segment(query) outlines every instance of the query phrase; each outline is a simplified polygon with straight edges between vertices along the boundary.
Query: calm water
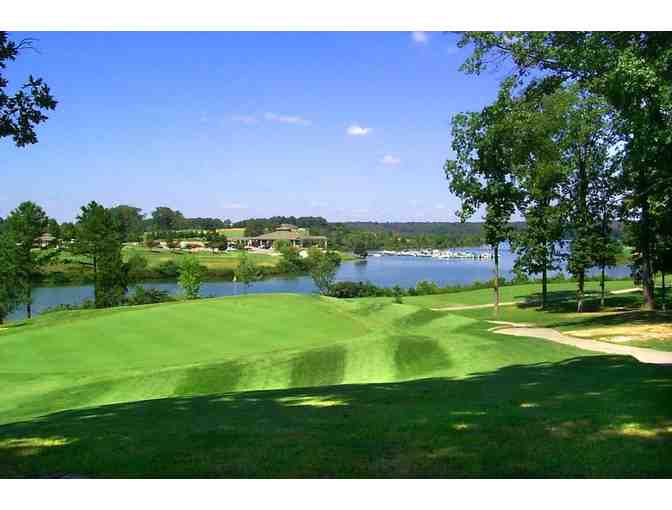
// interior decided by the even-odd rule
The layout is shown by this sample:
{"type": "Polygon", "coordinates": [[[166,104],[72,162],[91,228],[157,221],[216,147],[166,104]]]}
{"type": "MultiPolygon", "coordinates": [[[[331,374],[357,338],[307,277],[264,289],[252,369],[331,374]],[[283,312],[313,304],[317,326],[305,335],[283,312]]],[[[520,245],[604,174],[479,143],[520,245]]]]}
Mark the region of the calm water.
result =
{"type": "MultiPolygon", "coordinates": [[[[381,257],[369,257],[366,261],[346,262],[341,265],[336,277],[337,281],[368,281],[379,286],[391,287],[397,284],[405,288],[413,286],[421,280],[431,280],[442,286],[448,285],[467,284],[477,281],[486,281],[494,276],[492,261],[468,260],[442,260],[429,258],[398,256],[383,256],[381,257]]],[[[37,314],[48,308],[63,304],[77,305],[86,299],[93,299],[93,288],[90,284],[82,286],[52,287],[39,287],[34,289],[33,313],[37,314]]],[[[284,292],[301,293],[311,293],[317,291],[308,275],[292,278],[284,277],[272,278],[252,284],[247,292],[264,293],[284,292]]],[[[202,284],[201,296],[220,296],[242,294],[244,289],[242,284],[226,281],[213,281],[202,284]]],[[[505,250],[501,256],[501,274],[507,278],[511,277],[514,259],[511,253],[505,250]]],[[[158,288],[175,294],[180,292],[176,282],[147,282],[143,286],[158,288]]],[[[608,275],[616,277],[626,277],[630,274],[628,266],[621,266],[608,270],[608,275]]],[[[9,319],[19,319],[25,316],[25,310],[17,310],[9,319]]],[[[479,251],[482,249],[470,248],[469,251],[479,251]]]]}

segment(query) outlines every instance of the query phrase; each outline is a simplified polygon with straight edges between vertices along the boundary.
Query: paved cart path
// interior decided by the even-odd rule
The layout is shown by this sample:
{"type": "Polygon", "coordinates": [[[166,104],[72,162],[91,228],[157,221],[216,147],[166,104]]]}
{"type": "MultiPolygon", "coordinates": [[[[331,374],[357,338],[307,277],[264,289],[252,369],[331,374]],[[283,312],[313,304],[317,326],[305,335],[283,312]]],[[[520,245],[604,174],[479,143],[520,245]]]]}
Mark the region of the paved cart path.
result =
{"type": "Polygon", "coordinates": [[[539,338],[567,345],[573,346],[590,351],[621,355],[628,355],[632,356],[641,362],[659,364],[672,364],[672,352],[659,351],[653,349],[629,346],[619,345],[593,340],[576,338],[559,332],[554,329],[539,327],[516,326],[518,327],[509,327],[493,328],[494,332],[507,335],[539,338]]]}

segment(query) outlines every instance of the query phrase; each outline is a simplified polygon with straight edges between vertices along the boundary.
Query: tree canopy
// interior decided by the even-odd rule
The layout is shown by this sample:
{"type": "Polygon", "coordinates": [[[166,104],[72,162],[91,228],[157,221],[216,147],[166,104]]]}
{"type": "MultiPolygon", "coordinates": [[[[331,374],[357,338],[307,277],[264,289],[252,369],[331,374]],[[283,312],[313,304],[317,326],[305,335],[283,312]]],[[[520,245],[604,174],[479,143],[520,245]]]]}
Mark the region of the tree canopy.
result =
{"type": "Polygon", "coordinates": [[[40,78],[36,78],[31,75],[13,93],[6,90],[9,84],[4,72],[9,62],[15,61],[22,52],[33,49],[34,39],[24,39],[17,42],[10,39],[7,32],[0,31],[0,138],[10,137],[18,148],[39,142],[34,128],[48,119],[45,112],[56,108],[57,102],[52,95],[49,86],[40,78]]]}

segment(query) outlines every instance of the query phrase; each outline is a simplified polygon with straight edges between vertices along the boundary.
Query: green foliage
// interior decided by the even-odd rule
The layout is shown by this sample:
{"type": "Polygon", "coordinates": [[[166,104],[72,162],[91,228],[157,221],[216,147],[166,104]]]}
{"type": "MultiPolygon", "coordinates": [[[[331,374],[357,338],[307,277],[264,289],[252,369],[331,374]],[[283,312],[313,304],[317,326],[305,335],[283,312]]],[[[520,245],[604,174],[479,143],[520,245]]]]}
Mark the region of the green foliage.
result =
{"type": "Polygon", "coordinates": [[[167,302],[171,302],[177,300],[167,291],[154,288],[146,288],[140,285],[138,285],[133,288],[131,295],[127,297],[126,304],[131,305],[140,305],[160,303],[167,302]]]}
{"type": "Polygon", "coordinates": [[[283,274],[298,274],[306,272],[309,269],[311,262],[308,258],[301,257],[300,252],[301,250],[292,246],[285,242],[284,244],[280,244],[279,248],[275,248],[281,253],[281,258],[277,267],[279,272],[283,274]]]}
{"type": "Polygon", "coordinates": [[[19,147],[37,143],[36,126],[47,120],[46,111],[55,109],[57,102],[52,95],[48,85],[40,78],[34,78],[31,74],[27,80],[19,86],[17,91],[13,94],[7,91],[8,80],[4,74],[7,63],[15,60],[21,52],[33,48],[33,39],[24,39],[18,42],[10,40],[7,32],[0,30],[0,138],[11,137],[15,145],[19,147]]]}
{"type": "Polygon", "coordinates": [[[163,206],[161,207],[157,207],[151,214],[151,219],[153,228],[160,231],[171,230],[177,230],[185,227],[185,221],[184,217],[180,211],[175,211],[168,207],[163,206]]]}
{"type": "Polygon", "coordinates": [[[183,290],[187,299],[197,299],[199,294],[205,272],[205,268],[199,263],[197,257],[189,255],[180,260],[179,269],[178,283],[183,290]]]}
{"type": "Polygon", "coordinates": [[[363,240],[359,240],[355,245],[353,249],[353,253],[358,256],[364,258],[368,257],[368,252],[367,245],[363,240]]]}
{"type": "MultiPolygon", "coordinates": [[[[247,220],[243,226],[245,227],[245,236],[250,237],[255,237],[263,234],[266,230],[264,223],[258,220],[254,219],[249,219],[251,220],[247,220]]],[[[234,224],[237,226],[239,224],[234,224]]]]}
{"type": "Polygon", "coordinates": [[[214,229],[206,233],[205,239],[207,247],[213,250],[220,251],[226,251],[228,247],[228,241],[226,236],[222,234],[217,233],[214,229]]]}
{"type": "Polygon", "coordinates": [[[235,280],[244,284],[245,288],[249,287],[249,285],[261,277],[260,270],[246,251],[242,251],[239,257],[239,261],[238,265],[234,271],[235,280]]]}
{"type": "Polygon", "coordinates": [[[7,229],[16,243],[15,274],[15,280],[21,296],[21,301],[26,304],[27,316],[31,317],[32,293],[32,288],[38,277],[41,266],[45,265],[55,253],[37,254],[33,249],[37,240],[47,228],[48,219],[42,208],[33,202],[28,201],[22,203],[10,213],[7,219],[7,229]]]}
{"type": "Polygon", "coordinates": [[[21,290],[22,284],[19,280],[19,267],[17,243],[11,232],[0,232],[0,324],[21,303],[23,296],[21,290]]]}
{"type": "Polygon", "coordinates": [[[421,281],[416,284],[415,289],[415,295],[428,295],[435,294],[439,293],[440,289],[436,283],[432,281],[421,281]]]}
{"type": "Polygon", "coordinates": [[[148,267],[148,260],[141,253],[135,252],[131,254],[126,263],[128,270],[129,278],[137,280],[139,278],[147,271],[148,267]]]}
{"type": "Polygon", "coordinates": [[[76,253],[86,255],[91,258],[94,272],[94,300],[97,308],[117,306],[123,302],[128,282],[128,267],[123,263],[121,251],[122,247],[119,225],[114,219],[110,211],[94,201],[82,207],[77,219],[77,238],[72,250],[76,253]]]}
{"type": "Polygon", "coordinates": [[[404,292],[402,288],[398,285],[395,285],[392,290],[393,292],[394,298],[394,302],[398,304],[403,304],[403,300],[404,292]]]}
{"type": "Polygon", "coordinates": [[[379,287],[369,282],[357,282],[345,281],[341,282],[332,283],[329,289],[329,296],[337,298],[349,298],[372,297],[380,297],[394,295],[389,289],[379,287]]]}
{"type": "Polygon", "coordinates": [[[322,294],[328,294],[330,289],[333,284],[336,273],[341,262],[340,256],[336,252],[330,251],[325,252],[316,248],[311,248],[308,259],[310,265],[309,273],[315,285],[322,294]]]}
{"type": "Polygon", "coordinates": [[[119,227],[121,238],[124,242],[141,240],[144,230],[144,215],[140,208],[127,205],[119,205],[109,209],[110,213],[119,227]]]}
{"type": "Polygon", "coordinates": [[[509,58],[514,62],[516,74],[529,93],[540,95],[551,93],[566,83],[577,83],[585,91],[604,98],[619,118],[612,124],[620,137],[623,151],[621,180],[623,201],[622,218],[630,230],[630,238],[637,249],[637,265],[642,275],[646,307],[653,310],[655,304],[653,289],[653,267],[655,256],[655,224],[652,213],[659,202],[665,202],[670,194],[672,147],[672,85],[669,72],[672,59],[672,35],[668,32],[589,32],[466,32],[459,46],[472,45],[473,51],[462,67],[466,72],[480,74],[493,62],[509,58]]]}
{"type": "Polygon", "coordinates": [[[60,236],[62,240],[68,242],[73,240],[77,237],[77,233],[75,225],[71,222],[65,222],[60,225],[60,236]]]}

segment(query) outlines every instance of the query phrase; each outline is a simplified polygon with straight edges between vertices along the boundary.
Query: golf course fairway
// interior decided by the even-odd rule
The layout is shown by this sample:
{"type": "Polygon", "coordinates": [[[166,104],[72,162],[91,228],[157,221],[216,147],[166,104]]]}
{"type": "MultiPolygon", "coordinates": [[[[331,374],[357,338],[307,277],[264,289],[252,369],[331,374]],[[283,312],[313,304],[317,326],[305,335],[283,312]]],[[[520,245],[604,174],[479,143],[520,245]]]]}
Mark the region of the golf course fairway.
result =
{"type": "Polygon", "coordinates": [[[625,356],[608,356],[538,339],[498,335],[485,319],[431,308],[437,303],[423,298],[398,304],[390,298],[339,300],[313,295],[259,294],[135,307],[51,313],[0,331],[0,476],[81,477],[278,477],[371,476],[375,477],[434,476],[669,476],[672,472],[672,372],[670,367],[643,364],[625,356]]]}

